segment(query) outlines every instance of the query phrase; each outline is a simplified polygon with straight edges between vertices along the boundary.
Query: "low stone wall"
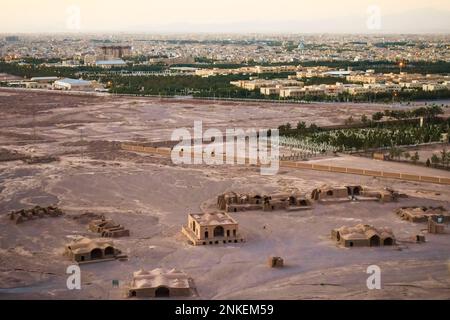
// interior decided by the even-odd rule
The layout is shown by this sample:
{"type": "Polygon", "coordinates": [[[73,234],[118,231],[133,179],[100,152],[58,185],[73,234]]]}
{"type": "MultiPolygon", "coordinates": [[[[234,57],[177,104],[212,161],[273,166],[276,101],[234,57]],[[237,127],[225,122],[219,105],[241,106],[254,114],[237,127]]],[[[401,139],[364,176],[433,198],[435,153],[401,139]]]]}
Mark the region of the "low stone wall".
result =
{"type": "MultiPolygon", "coordinates": [[[[446,185],[450,185],[450,178],[416,175],[404,173],[397,173],[365,169],[361,169],[346,167],[340,167],[325,165],[307,163],[288,161],[280,161],[280,166],[285,167],[321,171],[369,176],[396,179],[407,181],[421,182],[442,184],[446,185]]],[[[146,147],[128,144],[122,144],[122,149],[129,151],[164,155],[170,156],[171,152],[171,148],[164,148],[146,147]]],[[[249,162],[249,158],[244,161],[247,165],[249,162]]]]}

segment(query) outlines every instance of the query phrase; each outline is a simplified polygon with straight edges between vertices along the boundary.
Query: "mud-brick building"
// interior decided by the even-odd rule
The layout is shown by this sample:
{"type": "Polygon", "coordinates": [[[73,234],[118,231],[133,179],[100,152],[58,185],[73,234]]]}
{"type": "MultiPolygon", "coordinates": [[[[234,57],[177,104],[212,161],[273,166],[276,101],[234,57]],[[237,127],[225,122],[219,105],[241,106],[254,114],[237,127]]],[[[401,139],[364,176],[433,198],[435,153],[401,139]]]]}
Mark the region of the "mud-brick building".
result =
{"type": "Polygon", "coordinates": [[[428,222],[430,218],[434,219],[438,217],[442,217],[444,223],[450,223],[450,215],[446,209],[442,207],[429,207],[421,206],[423,207],[415,206],[410,207],[401,207],[394,212],[402,219],[410,222],[414,222],[418,223],[423,222],[428,222]]]}
{"type": "Polygon", "coordinates": [[[188,224],[182,227],[182,232],[189,240],[194,245],[221,244],[244,242],[244,238],[239,234],[239,226],[236,220],[235,220],[228,214],[224,212],[217,212],[215,213],[206,213],[188,214],[188,224]]]}
{"type": "Polygon", "coordinates": [[[382,202],[388,202],[397,201],[400,195],[396,191],[388,189],[372,189],[365,187],[364,187],[357,193],[359,194],[352,195],[353,198],[357,200],[374,200],[382,202]]]}
{"type": "Polygon", "coordinates": [[[127,237],[130,235],[130,231],[123,226],[117,223],[111,219],[104,218],[92,220],[89,224],[89,230],[93,232],[98,233],[103,237],[115,238],[120,237],[127,237]]]}
{"type": "Polygon", "coordinates": [[[315,189],[311,193],[311,199],[318,201],[327,202],[327,201],[332,202],[340,201],[359,200],[361,201],[366,200],[373,200],[383,202],[387,202],[396,201],[399,196],[398,192],[387,188],[383,189],[373,189],[357,185],[333,186],[325,185],[315,189]]]}
{"type": "Polygon", "coordinates": [[[304,194],[300,193],[291,193],[287,199],[288,201],[288,205],[286,209],[289,211],[295,211],[300,210],[311,209],[312,207],[312,202],[310,198],[307,198],[304,194]]]}
{"type": "Polygon", "coordinates": [[[345,200],[349,201],[350,200],[351,192],[347,187],[343,186],[333,186],[325,185],[315,189],[311,192],[311,199],[318,201],[334,201],[341,200],[339,201],[345,200]]]}
{"type": "Polygon", "coordinates": [[[217,206],[219,210],[223,210],[229,212],[233,212],[253,210],[263,210],[263,196],[259,194],[252,194],[254,193],[246,194],[242,194],[230,191],[222,194],[217,197],[217,206]]]}
{"type": "Polygon", "coordinates": [[[284,210],[293,211],[305,209],[310,209],[312,204],[310,199],[306,198],[304,194],[296,193],[280,193],[264,195],[254,193],[246,194],[241,194],[233,192],[226,192],[226,193],[219,195],[217,199],[217,207],[221,210],[228,212],[236,212],[254,210],[274,211],[279,210],[284,210]]]}
{"type": "Polygon", "coordinates": [[[387,228],[376,228],[370,225],[358,224],[358,225],[351,227],[342,226],[341,228],[333,229],[331,233],[331,238],[338,244],[344,247],[368,247],[387,246],[391,246],[395,244],[395,237],[391,229],[387,228]]]}
{"type": "Polygon", "coordinates": [[[148,298],[159,298],[182,297],[187,297],[192,296],[195,292],[195,286],[193,281],[186,273],[173,269],[169,270],[158,268],[150,271],[139,270],[139,271],[133,273],[133,278],[127,292],[127,297],[148,298]]]}
{"type": "Polygon", "coordinates": [[[437,216],[430,216],[428,219],[428,233],[437,234],[445,234],[446,232],[446,223],[445,216],[441,215],[442,216],[435,215],[437,216]]]}
{"type": "Polygon", "coordinates": [[[109,240],[105,239],[96,239],[80,238],[73,241],[66,246],[64,254],[75,262],[81,263],[101,261],[111,260],[117,258],[121,253],[121,251],[115,247],[113,242],[109,240]]]}
{"type": "Polygon", "coordinates": [[[284,267],[284,262],[283,258],[276,256],[272,257],[269,257],[268,262],[269,267],[274,268],[280,268],[284,267]]]}
{"type": "Polygon", "coordinates": [[[51,206],[45,207],[36,206],[33,208],[27,209],[23,209],[16,211],[14,211],[8,214],[10,220],[17,224],[22,223],[26,221],[37,219],[48,217],[58,217],[63,215],[63,211],[59,208],[55,206],[51,206]]]}

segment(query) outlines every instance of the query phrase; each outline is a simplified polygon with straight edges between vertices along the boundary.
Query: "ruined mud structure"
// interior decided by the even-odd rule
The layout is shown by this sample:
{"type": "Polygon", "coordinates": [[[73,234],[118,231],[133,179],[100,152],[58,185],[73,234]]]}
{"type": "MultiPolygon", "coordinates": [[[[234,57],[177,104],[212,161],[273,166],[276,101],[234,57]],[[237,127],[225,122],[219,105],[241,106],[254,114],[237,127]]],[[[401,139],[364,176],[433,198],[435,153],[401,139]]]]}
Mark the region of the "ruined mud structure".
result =
{"type": "Polygon", "coordinates": [[[191,244],[196,245],[219,244],[244,242],[244,238],[239,233],[237,221],[232,218],[231,216],[226,213],[200,213],[196,214],[188,214],[188,225],[182,227],[182,232],[189,240],[191,244]]]}
{"type": "Polygon", "coordinates": [[[114,220],[103,217],[101,219],[97,219],[93,220],[89,223],[89,230],[93,232],[101,234],[102,237],[107,237],[111,238],[124,237],[130,236],[130,231],[123,226],[116,223],[114,220]]]}
{"type": "Polygon", "coordinates": [[[66,246],[64,255],[68,256],[71,259],[75,262],[81,263],[113,260],[120,257],[121,251],[115,247],[113,242],[109,240],[103,239],[96,239],[80,238],[73,241],[66,246]]]}
{"type": "Polygon", "coordinates": [[[421,222],[428,222],[430,218],[443,217],[443,223],[450,223],[450,214],[445,208],[441,207],[427,207],[423,206],[423,207],[414,206],[412,207],[401,207],[394,212],[402,219],[407,221],[420,223],[421,222]]]}
{"type": "Polygon", "coordinates": [[[280,257],[271,257],[268,259],[268,263],[269,267],[274,268],[280,268],[284,267],[284,260],[280,257]]]}
{"type": "Polygon", "coordinates": [[[284,193],[268,195],[254,194],[242,194],[230,191],[222,194],[217,197],[217,207],[221,210],[228,212],[233,212],[253,210],[262,210],[266,211],[283,210],[293,211],[300,210],[311,209],[311,200],[306,198],[304,194],[296,193],[284,193]]]}
{"type": "Polygon", "coordinates": [[[19,152],[15,150],[11,150],[3,148],[0,148],[0,162],[15,161],[20,160],[24,160],[29,156],[19,153],[19,152]]]}
{"type": "Polygon", "coordinates": [[[332,239],[338,244],[344,247],[363,247],[386,246],[391,246],[395,244],[395,237],[391,229],[387,228],[376,228],[370,225],[359,224],[353,227],[348,227],[344,226],[340,228],[332,230],[331,235],[332,239]]]}
{"type": "Polygon", "coordinates": [[[417,243],[425,243],[426,241],[425,235],[421,234],[418,234],[414,236],[414,241],[417,243]]]}
{"type": "Polygon", "coordinates": [[[398,192],[390,189],[372,189],[358,185],[334,186],[325,185],[312,191],[309,196],[299,192],[271,194],[267,195],[256,193],[239,193],[231,191],[220,194],[217,198],[217,205],[218,209],[228,212],[234,212],[256,210],[270,211],[279,210],[295,211],[300,210],[311,209],[314,201],[325,203],[344,202],[353,200],[364,201],[378,201],[385,202],[396,201],[400,196],[398,192]]]}
{"type": "Polygon", "coordinates": [[[40,156],[32,156],[25,154],[19,152],[15,150],[11,150],[3,148],[0,148],[0,162],[16,161],[20,160],[27,164],[31,165],[34,164],[44,164],[53,162],[61,160],[58,157],[48,155],[40,156]]]}
{"type": "Polygon", "coordinates": [[[364,200],[374,200],[384,202],[396,201],[400,196],[397,192],[393,190],[388,188],[382,189],[372,189],[358,185],[334,186],[325,185],[321,187],[314,189],[311,193],[311,199],[322,202],[335,202],[355,200],[363,201],[364,200]]]}
{"type": "Polygon", "coordinates": [[[63,211],[55,206],[51,206],[45,207],[35,206],[34,208],[28,209],[23,209],[16,211],[14,211],[8,214],[10,220],[17,224],[30,220],[38,219],[48,217],[57,217],[63,215],[63,211]]]}
{"type": "Polygon", "coordinates": [[[195,288],[193,280],[185,273],[176,269],[168,270],[159,268],[151,271],[146,271],[142,270],[135,272],[129,288],[126,293],[128,297],[164,298],[173,297],[187,297],[192,296],[195,292],[195,288]]]}
{"type": "Polygon", "coordinates": [[[32,164],[43,164],[55,162],[61,160],[57,157],[49,156],[35,156],[22,160],[26,163],[31,165],[32,164]]]}

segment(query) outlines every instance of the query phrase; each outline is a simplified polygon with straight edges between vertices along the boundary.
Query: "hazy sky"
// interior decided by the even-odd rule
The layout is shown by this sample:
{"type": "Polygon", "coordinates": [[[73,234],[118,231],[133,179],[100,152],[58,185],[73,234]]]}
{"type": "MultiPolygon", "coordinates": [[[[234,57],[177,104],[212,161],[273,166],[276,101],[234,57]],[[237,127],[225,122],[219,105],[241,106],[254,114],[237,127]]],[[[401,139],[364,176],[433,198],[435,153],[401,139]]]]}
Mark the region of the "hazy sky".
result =
{"type": "Polygon", "coordinates": [[[2,1],[0,8],[0,32],[81,32],[104,31],[182,32],[198,31],[211,32],[226,32],[228,27],[233,32],[283,31],[298,32],[334,32],[345,31],[364,32],[369,6],[376,5],[381,9],[381,31],[388,25],[390,29],[385,31],[416,32],[430,24],[439,32],[450,32],[450,0],[444,0],[305,0],[134,0],[20,0],[16,1],[2,1]],[[78,7],[81,19],[76,19],[78,7]],[[382,24],[385,19],[386,26],[382,24]],[[416,19],[421,19],[419,24],[416,19]]]}

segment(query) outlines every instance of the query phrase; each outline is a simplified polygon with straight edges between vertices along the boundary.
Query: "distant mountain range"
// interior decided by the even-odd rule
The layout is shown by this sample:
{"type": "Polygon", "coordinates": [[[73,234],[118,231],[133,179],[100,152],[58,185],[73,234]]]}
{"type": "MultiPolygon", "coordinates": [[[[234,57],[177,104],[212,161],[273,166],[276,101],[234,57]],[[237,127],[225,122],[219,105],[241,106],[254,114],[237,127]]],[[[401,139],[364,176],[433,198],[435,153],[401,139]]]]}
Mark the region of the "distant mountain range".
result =
{"type": "Polygon", "coordinates": [[[162,25],[146,25],[136,26],[123,31],[147,32],[156,33],[179,32],[238,33],[242,32],[249,33],[255,32],[260,33],[348,33],[444,33],[450,33],[450,12],[433,9],[423,9],[421,10],[407,11],[401,14],[387,15],[381,15],[381,29],[377,30],[371,30],[367,28],[367,22],[368,16],[352,17],[338,17],[330,19],[324,19],[320,17],[311,18],[307,20],[271,21],[257,20],[244,22],[199,24],[193,23],[181,23],[162,25]]]}

